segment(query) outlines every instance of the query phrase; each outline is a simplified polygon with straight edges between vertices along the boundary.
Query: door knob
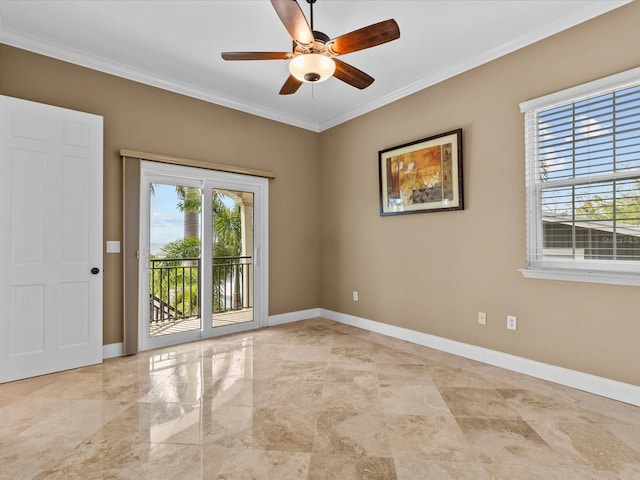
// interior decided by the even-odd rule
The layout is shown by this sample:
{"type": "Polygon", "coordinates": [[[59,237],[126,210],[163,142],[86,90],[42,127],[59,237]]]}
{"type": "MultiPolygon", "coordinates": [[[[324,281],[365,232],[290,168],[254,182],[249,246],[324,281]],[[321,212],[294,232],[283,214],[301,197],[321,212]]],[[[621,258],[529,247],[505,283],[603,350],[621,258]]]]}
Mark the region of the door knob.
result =
{"type": "Polygon", "coordinates": [[[95,267],[91,269],[91,273],[95,275],[97,275],[100,271],[100,269],[96,267],[95,267]]]}

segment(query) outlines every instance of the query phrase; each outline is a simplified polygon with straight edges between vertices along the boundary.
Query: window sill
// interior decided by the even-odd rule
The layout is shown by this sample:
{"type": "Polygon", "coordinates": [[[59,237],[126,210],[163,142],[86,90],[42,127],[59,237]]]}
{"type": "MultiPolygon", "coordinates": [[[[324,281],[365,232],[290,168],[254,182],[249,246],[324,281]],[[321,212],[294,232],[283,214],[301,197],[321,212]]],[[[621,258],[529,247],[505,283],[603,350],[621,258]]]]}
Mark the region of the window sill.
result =
{"type": "Polygon", "coordinates": [[[594,283],[630,286],[640,286],[640,275],[636,274],[631,274],[608,272],[600,272],[571,270],[547,268],[524,268],[519,270],[525,278],[566,281],[594,283]]]}

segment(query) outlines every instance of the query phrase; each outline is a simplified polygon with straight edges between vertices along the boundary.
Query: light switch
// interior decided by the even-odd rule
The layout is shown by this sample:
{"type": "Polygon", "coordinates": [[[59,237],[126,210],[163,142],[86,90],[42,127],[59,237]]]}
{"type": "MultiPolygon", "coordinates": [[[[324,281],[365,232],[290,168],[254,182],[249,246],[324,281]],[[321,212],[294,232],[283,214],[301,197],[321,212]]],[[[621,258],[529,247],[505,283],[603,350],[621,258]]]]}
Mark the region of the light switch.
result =
{"type": "Polygon", "coordinates": [[[107,241],[106,244],[106,252],[109,253],[120,253],[120,241],[107,241]]]}

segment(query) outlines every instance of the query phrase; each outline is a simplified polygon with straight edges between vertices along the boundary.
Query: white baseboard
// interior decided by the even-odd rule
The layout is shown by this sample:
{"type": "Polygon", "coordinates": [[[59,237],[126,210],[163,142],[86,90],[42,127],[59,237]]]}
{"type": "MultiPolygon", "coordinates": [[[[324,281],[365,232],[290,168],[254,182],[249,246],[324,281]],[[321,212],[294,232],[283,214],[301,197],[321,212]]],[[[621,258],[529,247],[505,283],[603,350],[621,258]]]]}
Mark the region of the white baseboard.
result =
{"type": "Polygon", "coordinates": [[[284,324],[322,316],[321,315],[321,308],[315,308],[306,310],[291,312],[283,314],[273,315],[268,317],[267,324],[266,326],[272,326],[284,324]]]}
{"type": "MultiPolygon", "coordinates": [[[[634,405],[640,406],[640,386],[625,383],[520,357],[513,355],[420,332],[322,308],[310,309],[269,316],[266,326],[274,326],[313,318],[320,317],[431,348],[549,381],[634,405]]],[[[115,343],[103,346],[103,359],[122,356],[124,352],[123,343],[115,343]]]]}
{"type": "Polygon", "coordinates": [[[505,353],[456,341],[408,329],[324,309],[320,309],[320,315],[315,315],[349,325],[439,350],[499,367],[606,397],[635,405],[640,407],[640,386],[625,383],[520,357],[505,353]]]}
{"type": "Polygon", "coordinates": [[[124,352],[123,342],[119,343],[115,343],[106,345],[103,345],[103,359],[113,358],[116,357],[123,356],[124,352]]]}

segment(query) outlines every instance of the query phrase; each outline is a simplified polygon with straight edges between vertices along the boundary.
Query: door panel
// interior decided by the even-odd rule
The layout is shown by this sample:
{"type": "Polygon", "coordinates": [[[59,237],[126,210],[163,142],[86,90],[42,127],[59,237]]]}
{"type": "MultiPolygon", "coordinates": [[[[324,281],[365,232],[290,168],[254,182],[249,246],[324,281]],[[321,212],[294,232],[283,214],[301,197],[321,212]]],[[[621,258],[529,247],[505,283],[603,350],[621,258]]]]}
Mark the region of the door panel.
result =
{"type": "Polygon", "coordinates": [[[202,189],[200,180],[147,171],[143,168],[141,179],[141,226],[140,237],[142,257],[140,264],[140,322],[139,349],[144,350],[194,340],[201,338],[202,324],[201,278],[202,244],[202,189]]]}
{"type": "Polygon", "coordinates": [[[201,330],[200,282],[201,260],[201,205],[202,191],[199,187],[180,184],[153,183],[150,194],[149,259],[149,294],[151,299],[150,306],[149,335],[153,337],[172,335],[201,330]]]}
{"type": "Polygon", "coordinates": [[[43,309],[45,294],[44,284],[38,285],[20,285],[11,287],[10,329],[11,335],[10,354],[19,355],[34,354],[44,352],[45,346],[45,318],[43,309]]]}
{"type": "Polygon", "coordinates": [[[90,306],[89,302],[90,288],[89,282],[67,282],[60,285],[60,301],[61,317],[65,319],[61,326],[60,335],[60,348],[70,347],[87,344],[90,340],[90,306]]]}
{"type": "Polygon", "coordinates": [[[9,221],[11,226],[11,250],[10,254],[15,265],[42,265],[44,261],[44,211],[42,207],[45,203],[43,198],[44,188],[45,161],[46,157],[44,153],[21,150],[13,150],[8,158],[3,156],[2,162],[9,161],[10,180],[8,200],[10,211],[9,221]],[[11,186],[27,186],[28,184],[33,188],[11,188],[11,186]]]}
{"type": "Polygon", "coordinates": [[[0,316],[0,382],[13,380],[102,362],[102,276],[90,274],[92,268],[102,269],[102,117],[11,98],[0,96],[0,222],[7,227],[0,230],[0,305],[5,305],[4,314],[0,316]]]}
{"type": "Polygon", "coordinates": [[[89,198],[88,183],[84,179],[88,178],[90,174],[89,170],[90,166],[84,158],[66,156],[62,158],[63,165],[62,188],[62,226],[62,240],[63,250],[62,261],[66,263],[89,262],[90,240],[89,236],[90,230],[91,215],[88,202],[77,200],[89,198]]]}
{"type": "Polygon", "coordinates": [[[213,248],[212,271],[212,327],[216,328],[254,321],[253,308],[254,285],[253,256],[254,237],[253,220],[254,192],[232,191],[215,188],[212,191],[213,203],[212,214],[213,248]]]}
{"type": "Polygon", "coordinates": [[[268,182],[264,179],[220,172],[216,172],[205,180],[205,192],[210,195],[211,211],[205,210],[205,218],[210,218],[210,225],[204,230],[211,232],[212,240],[208,261],[211,268],[206,271],[205,279],[209,287],[206,291],[211,293],[204,304],[212,314],[211,322],[204,324],[203,333],[205,337],[223,335],[256,328],[266,325],[267,315],[268,272],[266,262],[261,265],[256,260],[256,253],[261,248],[268,252],[268,182]],[[216,196],[223,202],[219,212],[215,212],[216,196]],[[223,242],[218,242],[221,236],[232,236],[223,242]],[[222,248],[217,248],[217,243],[223,243],[222,248]]]}

